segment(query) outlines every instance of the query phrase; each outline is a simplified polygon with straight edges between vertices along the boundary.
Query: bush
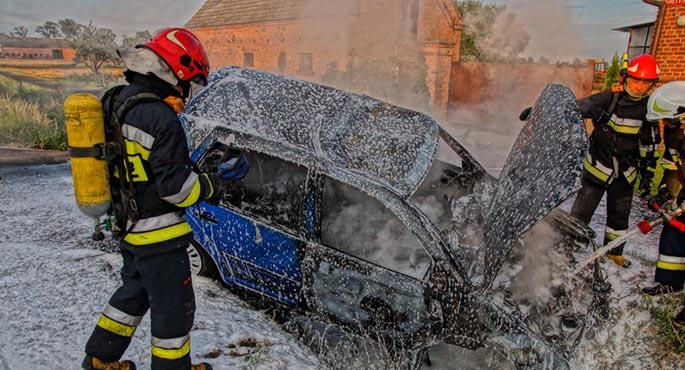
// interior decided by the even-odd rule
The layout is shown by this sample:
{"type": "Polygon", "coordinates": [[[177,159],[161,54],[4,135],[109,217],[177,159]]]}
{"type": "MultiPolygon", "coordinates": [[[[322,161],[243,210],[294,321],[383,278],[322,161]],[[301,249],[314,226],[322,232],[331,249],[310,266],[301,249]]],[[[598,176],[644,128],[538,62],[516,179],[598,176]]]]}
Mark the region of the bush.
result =
{"type": "Polygon", "coordinates": [[[39,149],[60,150],[66,150],[66,135],[61,93],[55,91],[47,90],[31,84],[24,83],[8,78],[0,76],[0,144],[10,144],[39,149]]]}

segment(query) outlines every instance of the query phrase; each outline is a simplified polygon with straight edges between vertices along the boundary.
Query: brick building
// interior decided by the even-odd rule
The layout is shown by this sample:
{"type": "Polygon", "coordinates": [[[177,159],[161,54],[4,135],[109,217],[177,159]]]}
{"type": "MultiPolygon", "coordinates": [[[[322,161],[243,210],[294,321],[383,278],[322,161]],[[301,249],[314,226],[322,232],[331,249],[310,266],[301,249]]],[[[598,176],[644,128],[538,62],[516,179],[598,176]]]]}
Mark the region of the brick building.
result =
{"type": "Polygon", "coordinates": [[[210,61],[214,69],[229,65],[251,67],[348,89],[412,107],[423,90],[426,107],[437,114],[445,113],[448,105],[452,62],[458,62],[462,22],[454,3],[450,0],[229,0],[208,0],[186,24],[202,41],[209,54],[210,61]]]}
{"type": "Polygon", "coordinates": [[[651,44],[651,51],[661,66],[662,74],[660,80],[664,82],[675,80],[685,80],[685,0],[642,0],[644,2],[658,7],[657,18],[654,25],[654,32],[651,44]]]}
{"type": "Polygon", "coordinates": [[[68,43],[63,39],[36,38],[32,37],[14,37],[0,36],[0,59],[45,59],[73,61],[75,54],[75,50],[69,47],[68,43]]]}
{"type": "Polygon", "coordinates": [[[657,16],[655,21],[618,28],[614,29],[630,33],[628,47],[626,51],[631,58],[642,53],[651,53],[660,64],[661,72],[660,83],[676,80],[685,80],[685,0],[642,0],[643,2],[658,7],[657,16]]]}

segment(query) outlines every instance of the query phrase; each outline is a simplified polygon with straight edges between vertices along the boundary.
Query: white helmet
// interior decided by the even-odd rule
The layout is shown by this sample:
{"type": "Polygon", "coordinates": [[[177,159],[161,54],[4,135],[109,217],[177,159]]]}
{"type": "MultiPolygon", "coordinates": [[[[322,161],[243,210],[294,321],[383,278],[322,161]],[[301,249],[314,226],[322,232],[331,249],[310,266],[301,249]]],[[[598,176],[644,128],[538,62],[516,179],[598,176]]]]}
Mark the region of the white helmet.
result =
{"type": "Polygon", "coordinates": [[[646,118],[650,121],[656,121],[662,119],[683,119],[685,116],[685,81],[671,81],[657,88],[651,95],[648,102],[646,118]]]}

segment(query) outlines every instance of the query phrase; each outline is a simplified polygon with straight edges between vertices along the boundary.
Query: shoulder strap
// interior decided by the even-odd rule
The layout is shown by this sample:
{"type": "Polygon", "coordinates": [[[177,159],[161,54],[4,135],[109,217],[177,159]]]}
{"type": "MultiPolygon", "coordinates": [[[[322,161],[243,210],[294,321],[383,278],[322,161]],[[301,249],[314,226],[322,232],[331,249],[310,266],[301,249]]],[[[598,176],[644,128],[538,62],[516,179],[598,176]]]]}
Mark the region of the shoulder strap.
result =
{"type": "Polygon", "coordinates": [[[611,117],[616,107],[620,94],[619,92],[613,92],[611,100],[608,103],[604,108],[598,119],[596,123],[601,124],[607,123],[611,117]]]}
{"type": "Polygon", "coordinates": [[[155,94],[147,92],[138,93],[131,96],[122,102],[121,105],[114,110],[115,101],[119,101],[118,96],[125,85],[119,85],[110,89],[104,94],[102,99],[106,130],[113,142],[110,144],[113,148],[110,158],[112,164],[121,184],[119,199],[120,203],[117,208],[117,222],[122,238],[132,230],[139,218],[139,213],[135,197],[136,193],[135,185],[129,174],[132,167],[128,160],[125,141],[122,130],[122,124],[125,117],[132,107],[139,103],[146,102],[162,102],[163,100],[155,94]],[[126,229],[127,222],[131,220],[131,225],[126,229]]]}

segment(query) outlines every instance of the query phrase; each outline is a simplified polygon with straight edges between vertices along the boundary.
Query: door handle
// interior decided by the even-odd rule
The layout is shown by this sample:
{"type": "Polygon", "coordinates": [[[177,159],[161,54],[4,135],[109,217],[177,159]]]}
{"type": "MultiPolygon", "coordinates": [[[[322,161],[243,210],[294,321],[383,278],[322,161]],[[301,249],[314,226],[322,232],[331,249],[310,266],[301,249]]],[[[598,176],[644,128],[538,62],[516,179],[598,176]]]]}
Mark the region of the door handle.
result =
{"type": "Polygon", "coordinates": [[[202,212],[202,211],[197,213],[197,216],[201,219],[214,224],[218,224],[218,220],[215,219],[211,213],[207,212],[202,212]]]}

